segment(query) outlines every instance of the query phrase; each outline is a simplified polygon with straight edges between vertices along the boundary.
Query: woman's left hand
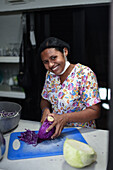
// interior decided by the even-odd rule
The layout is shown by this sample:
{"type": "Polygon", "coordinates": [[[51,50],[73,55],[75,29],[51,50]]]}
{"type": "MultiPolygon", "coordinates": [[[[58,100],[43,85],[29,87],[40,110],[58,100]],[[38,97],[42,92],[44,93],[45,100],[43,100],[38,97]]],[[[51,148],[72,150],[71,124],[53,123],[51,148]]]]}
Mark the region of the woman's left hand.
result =
{"type": "Polygon", "coordinates": [[[55,132],[51,137],[51,139],[58,137],[61,133],[63,129],[67,122],[66,115],[66,114],[59,115],[57,114],[52,114],[52,113],[48,115],[51,116],[54,118],[54,122],[52,124],[47,130],[48,133],[55,125],[56,129],[55,132]]]}

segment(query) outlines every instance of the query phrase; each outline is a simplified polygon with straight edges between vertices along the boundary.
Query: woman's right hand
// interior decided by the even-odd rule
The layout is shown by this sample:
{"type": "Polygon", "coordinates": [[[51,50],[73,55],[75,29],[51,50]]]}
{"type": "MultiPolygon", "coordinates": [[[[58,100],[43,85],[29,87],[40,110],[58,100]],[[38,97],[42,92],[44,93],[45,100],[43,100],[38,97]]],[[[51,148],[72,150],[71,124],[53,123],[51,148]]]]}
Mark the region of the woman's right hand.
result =
{"type": "Polygon", "coordinates": [[[48,116],[50,113],[50,112],[49,108],[45,108],[43,112],[43,114],[41,120],[41,124],[43,124],[45,120],[48,116]]]}
{"type": "Polygon", "coordinates": [[[42,98],[41,97],[41,101],[40,105],[42,110],[42,116],[41,121],[42,125],[43,123],[47,117],[48,115],[49,113],[50,115],[50,109],[49,109],[51,106],[49,101],[42,98]]]}

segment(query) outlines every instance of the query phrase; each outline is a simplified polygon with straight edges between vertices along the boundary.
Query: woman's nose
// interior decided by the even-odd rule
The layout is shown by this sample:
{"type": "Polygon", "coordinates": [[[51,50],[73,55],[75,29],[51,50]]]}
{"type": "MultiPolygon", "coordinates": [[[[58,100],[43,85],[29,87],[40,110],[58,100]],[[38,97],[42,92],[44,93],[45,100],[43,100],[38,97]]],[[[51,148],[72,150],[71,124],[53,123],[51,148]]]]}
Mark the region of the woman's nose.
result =
{"type": "Polygon", "coordinates": [[[49,62],[49,68],[53,68],[51,67],[55,64],[53,62],[49,62]]]}

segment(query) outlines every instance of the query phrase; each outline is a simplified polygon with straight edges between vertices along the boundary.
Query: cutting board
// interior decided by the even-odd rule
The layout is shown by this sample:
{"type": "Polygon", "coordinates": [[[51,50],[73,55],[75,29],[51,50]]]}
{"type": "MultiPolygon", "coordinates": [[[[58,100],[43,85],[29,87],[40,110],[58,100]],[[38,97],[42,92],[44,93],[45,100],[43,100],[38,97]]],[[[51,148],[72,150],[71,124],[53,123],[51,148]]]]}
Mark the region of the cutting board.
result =
{"type": "MultiPolygon", "coordinates": [[[[73,139],[83,142],[87,144],[86,140],[85,140],[81,134],[78,129],[74,128],[64,128],[60,136],[58,138],[51,140],[44,141],[36,146],[31,145],[24,143],[26,142],[20,141],[19,142],[18,136],[22,135],[21,134],[21,132],[15,132],[10,135],[9,145],[8,152],[8,159],[12,160],[23,159],[32,158],[41,157],[52,156],[59,155],[63,155],[63,145],[66,138],[73,139]]],[[[37,133],[38,133],[38,131],[34,131],[37,133]]]]}

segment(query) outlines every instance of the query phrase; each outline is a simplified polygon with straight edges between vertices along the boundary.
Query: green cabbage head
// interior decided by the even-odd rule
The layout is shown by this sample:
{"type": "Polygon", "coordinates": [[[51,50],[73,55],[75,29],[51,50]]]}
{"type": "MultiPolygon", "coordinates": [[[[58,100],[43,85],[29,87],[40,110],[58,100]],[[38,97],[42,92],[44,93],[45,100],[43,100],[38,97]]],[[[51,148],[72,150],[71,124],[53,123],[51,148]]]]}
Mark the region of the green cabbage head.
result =
{"type": "Polygon", "coordinates": [[[97,155],[93,148],[87,144],[84,143],[73,139],[66,139],[63,146],[63,154],[66,161],[70,166],[77,168],[81,168],[87,166],[96,161],[97,155]]]}

